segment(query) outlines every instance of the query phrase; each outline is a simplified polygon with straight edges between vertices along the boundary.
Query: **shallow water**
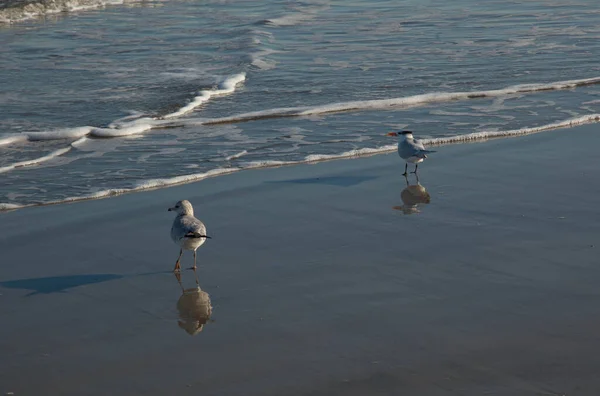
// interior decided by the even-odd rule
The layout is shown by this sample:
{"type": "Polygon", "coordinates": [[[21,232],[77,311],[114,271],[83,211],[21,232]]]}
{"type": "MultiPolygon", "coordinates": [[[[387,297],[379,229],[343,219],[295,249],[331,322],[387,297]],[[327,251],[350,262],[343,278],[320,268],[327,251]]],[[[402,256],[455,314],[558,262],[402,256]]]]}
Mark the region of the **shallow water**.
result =
{"type": "Polygon", "coordinates": [[[16,17],[19,7],[0,10],[0,20],[15,19],[0,26],[0,108],[0,202],[3,208],[100,196],[182,182],[248,168],[390,150],[395,142],[384,136],[389,130],[407,128],[433,143],[533,132],[577,123],[597,122],[600,111],[600,26],[600,5],[594,2],[530,1],[526,2],[426,1],[253,1],[151,1],[129,2],[83,11],[56,13],[42,6],[16,17]]]}

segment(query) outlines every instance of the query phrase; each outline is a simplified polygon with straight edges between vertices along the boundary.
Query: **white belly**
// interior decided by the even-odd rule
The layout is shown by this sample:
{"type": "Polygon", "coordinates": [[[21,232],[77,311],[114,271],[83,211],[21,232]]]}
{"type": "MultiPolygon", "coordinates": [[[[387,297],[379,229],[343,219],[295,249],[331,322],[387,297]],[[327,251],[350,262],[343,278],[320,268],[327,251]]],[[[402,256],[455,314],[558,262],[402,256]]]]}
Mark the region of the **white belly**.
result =
{"type": "Polygon", "coordinates": [[[410,163],[415,164],[423,162],[424,158],[414,156],[406,159],[406,162],[410,163]]]}
{"type": "Polygon", "coordinates": [[[207,238],[183,238],[178,241],[179,246],[184,249],[187,250],[195,250],[203,244],[205,243],[206,239],[207,238]]]}

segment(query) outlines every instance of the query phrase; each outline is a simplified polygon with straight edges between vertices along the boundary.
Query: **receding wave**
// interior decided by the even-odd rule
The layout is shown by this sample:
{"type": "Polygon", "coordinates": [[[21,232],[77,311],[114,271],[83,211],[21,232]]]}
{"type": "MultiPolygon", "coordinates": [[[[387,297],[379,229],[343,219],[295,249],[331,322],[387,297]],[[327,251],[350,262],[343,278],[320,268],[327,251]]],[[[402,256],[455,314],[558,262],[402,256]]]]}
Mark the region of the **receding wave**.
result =
{"type": "Polygon", "coordinates": [[[0,168],[0,173],[4,173],[12,170],[40,164],[46,162],[63,155],[75,148],[86,139],[84,135],[77,140],[73,142],[68,146],[54,151],[44,156],[29,160],[17,162],[0,168]]]}
{"type": "Polygon", "coordinates": [[[458,92],[437,92],[404,97],[385,99],[358,101],[343,102],[314,106],[306,106],[270,109],[252,112],[226,117],[211,119],[191,119],[183,121],[187,125],[208,125],[228,123],[237,123],[271,118],[298,117],[330,113],[369,110],[384,110],[390,108],[416,107],[434,103],[496,97],[513,94],[523,94],[544,91],[564,90],[582,86],[600,84],[600,77],[584,79],[560,81],[550,83],[528,84],[515,85],[504,88],[493,90],[458,92]]]}
{"type": "Polygon", "coordinates": [[[28,166],[37,165],[44,162],[48,161],[64,154],[71,150],[71,146],[56,150],[42,157],[30,160],[24,161],[19,162],[8,165],[9,166],[0,167],[0,173],[4,173],[10,171],[14,169],[23,168],[28,166]]]}
{"type": "Polygon", "coordinates": [[[87,136],[99,138],[105,138],[129,136],[142,133],[158,127],[168,126],[171,121],[165,121],[165,119],[174,118],[191,111],[214,96],[230,94],[234,92],[237,85],[245,80],[245,73],[239,73],[224,79],[213,89],[200,91],[198,95],[189,103],[174,112],[161,117],[145,117],[129,120],[133,117],[127,117],[114,121],[104,128],[100,127],[86,126],[70,128],[65,128],[52,131],[36,132],[26,132],[14,135],[10,135],[0,139],[0,146],[5,145],[29,141],[57,140],[66,139],[78,139],[87,136]]]}
{"type": "Polygon", "coordinates": [[[388,108],[414,107],[434,103],[478,98],[495,97],[519,93],[523,94],[536,92],[569,89],[582,86],[600,84],[600,77],[540,84],[521,84],[495,90],[464,92],[438,92],[397,98],[374,100],[343,102],[316,106],[309,106],[271,109],[246,113],[227,117],[208,119],[193,118],[182,120],[173,120],[193,110],[213,97],[233,93],[238,85],[246,80],[246,73],[240,73],[225,78],[213,89],[200,91],[190,102],[177,110],[161,117],[144,117],[132,120],[128,117],[113,122],[105,128],[89,126],[62,129],[53,131],[39,132],[25,132],[0,138],[0,146],[27,141],[70,139],[76,139],[86,136],[101,138],[121,137],[144,133],[152,129],[185,126],[236,123],[272,118],[297,117],[348,111],[373,110],[384,110],[388,108]]]}
{"type": "Polygon", "coordinates": [[[14,23],[51,14],[66,12],[80,11],[87,9],[101,8],[110,5],[117,5],[140,0],[41,0],[35,1],[25,0],[19,1],[11,0],[0,6],[0,24],[5,23],[14,23]]]}
{"type": "MultiPolygon", "coordinates": [[[[318,154],[308,155],[304,159],[295,161],[276,161],[268,160],[247,162],[238,167],[224,168],[218,168],[199,173],[182,175],[170,178],[162,178],[139,181],[130,188],[123,188],[102,190],[89,195],[75,197],[35,204],[0,203],[0,211],[12,210],[32,206],[48,205],[109,197],[129,193],[161,188],[181,184],[199,181],[207,178],[225,175],[244,170],[262,168],[311,163],[333,160],[353,158],[392,152],[396,150],[398,144],[392,144],[371,148],[361,148],[334,154],[318,154]]],[[[560,128],[566,128],[591,123],[600,122],[600,114],[591,114],[539,126],[502,131],[485,131],[455,136],[426,139],[420,140],[426,145],[441,145],[481,141],[496,138],[520,136],[537,133],[560,128]]]]}

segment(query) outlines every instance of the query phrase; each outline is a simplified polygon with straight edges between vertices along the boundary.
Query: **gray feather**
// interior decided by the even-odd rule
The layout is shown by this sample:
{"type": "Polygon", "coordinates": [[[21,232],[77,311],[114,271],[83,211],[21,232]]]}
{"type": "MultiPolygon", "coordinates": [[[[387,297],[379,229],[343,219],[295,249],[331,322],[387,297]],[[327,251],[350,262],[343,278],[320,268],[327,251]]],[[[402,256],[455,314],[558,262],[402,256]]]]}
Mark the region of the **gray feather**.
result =
{"type": "Polygon", "coordinates": [[[425,158],[426,154],[435,152],[436,151],[426,150],[423,144],[419,141],[415,139],[407,139],[399,142],[398,147],[398,152],[401,158],[406,159],[413,157],[425,158]]]}
{"type": "Polygon", "coordinates": [[[192,216],[186,215],[176,217],[171,230],[171,236],[174,241],[178,241],[182,238],[190,236],[199,237],[206,236],[206,227],[201,221],[196,218],[192,216]]]}

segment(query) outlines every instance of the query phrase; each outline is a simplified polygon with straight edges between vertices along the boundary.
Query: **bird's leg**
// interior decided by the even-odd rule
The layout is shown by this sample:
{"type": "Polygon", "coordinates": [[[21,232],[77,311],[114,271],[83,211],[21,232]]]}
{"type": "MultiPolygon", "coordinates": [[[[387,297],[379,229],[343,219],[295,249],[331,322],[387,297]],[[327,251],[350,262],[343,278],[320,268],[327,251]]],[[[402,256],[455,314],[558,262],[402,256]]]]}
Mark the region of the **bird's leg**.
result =
{"type": "Polygon", "coordinates": [[[193,267],[187,268],[190,269],[191,269],[195,271],[197,267],[196,264],[196,252],[194,249],[193,253],[194,257],[194,263],[193,267]]]}
{"type": "Polygon", "coordinates": [[[419,163],[415,164],[415,170],[412,172],[410,173],[417,174],[418,164],[419,163]]]}
{"type": "Polygon", "coordinates": [[[194,250],[194,265],[195,266],[188,268],[193,270],[195,275],[196,285],[199,286],[198,276],[196,270],[197,269],[196,262],[196,250],[194,250]]]}
{"type": "Polygon", "coordinates": [[[407,175],[406,174],[402,175],[406,178],[405,179],[407,187],[409,186],[409,180],[407,175]]]}
{"type": "Polygon", "coordinates": [[[185,291],[181,281],[181,276],[180,272],[174,272],[174,274],[177,280],[180,286],[183,294],[185,291]]]}
{"type": "Polygon", "coordinates": [[[199,283],[198,276],[196,270],[196,268],[194,268],[193,271],[194,271],[196,284],[199,288],[199,283]]]}
{"type": "Polygon", "coordinates": [[[173,272],[179,272],[181,267],[180,266],[180,260],[183,252],[183,248],[181,248],[180,251],[180,253],[175,265],[173,272]]]}
{"type": "Polygon", "coordinates": [[[407,176],[407,171],[408,163],[405,163],[405,170],[403,174],[405,176],[407,176]]]}

